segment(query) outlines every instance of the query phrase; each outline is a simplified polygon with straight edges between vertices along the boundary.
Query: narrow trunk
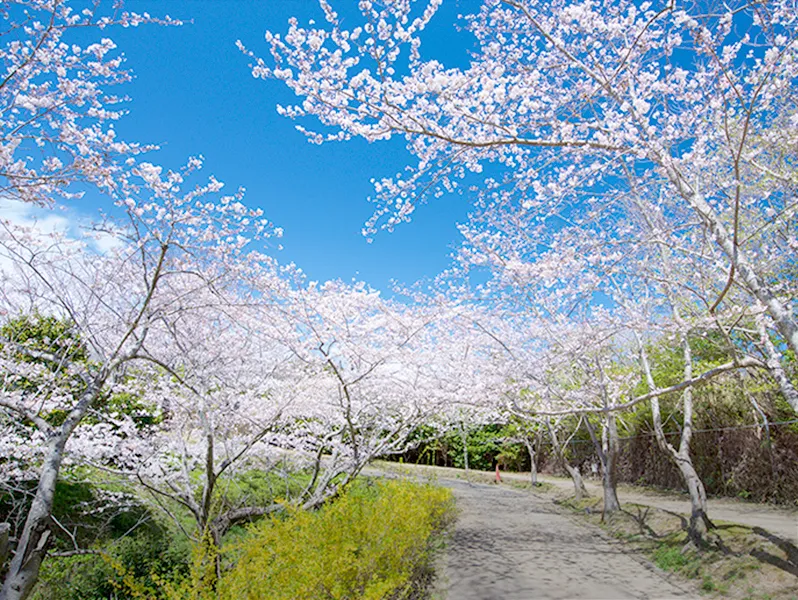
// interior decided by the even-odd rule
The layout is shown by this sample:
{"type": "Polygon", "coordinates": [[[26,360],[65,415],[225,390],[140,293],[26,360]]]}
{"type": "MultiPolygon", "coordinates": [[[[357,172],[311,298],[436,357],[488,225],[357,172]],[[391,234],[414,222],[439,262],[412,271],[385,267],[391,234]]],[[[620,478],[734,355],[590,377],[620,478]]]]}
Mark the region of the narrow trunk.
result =
{"type": "Polygon", "coordinates": [[[619,447],[616,418],[614,413],[607,413],[605,429],[606,435],[606,445],[604,449],[605,460],[602,464],[602,482],[604,493],[604,514],[612,513],[620,510],[621,506],[617,494],[617,464],[619,451],[619,447]]]}
{"type": "Polygon", "coordinates": [[[219,550],[221,546],[221,537],[216,529],[211,524],[212,503],[217,481],[217,474],[215,468],[215,445],[213,424],[210,420],[204,396],[200,404],[201,421],[204,431],[206,445],[205,464],[205,480],[197,520],[198,532],[201,536],[201,542],[205,548],[205,560],[213,560],[213,569],[208,568],[204,576],[206,580],[205,584],[215,590],[216,583],[221,577],[221,556],[219,550]]]}
{"type": "Polygon", "coordinates": [[[604,505],[602,519],[605,514],[611,514],[620,510],[621,506],[617,494],[617,466],[619,451],[619,445],[616,416],[614,412],[609,412],[610,400],[610,381],[598,358],[597,365],[601,376],[602,402],[605,410],[602,434],[602,482],[604,493],[604,505]]]}
{"type": "Polygon", "coordinates": [[[605,471],[602,476],[603,494],[603,514],[611,514],[620,510],[621,508],[616,489],[616,484],[609,472],[605,471]]]}
{"type": "MultiPolygon", "coordinates": [[[[691,518],[688,532],[691,539],[698,545],[702,545],[708,528],[714,527],[707,515],[707,502],[705,489],[693,465],[689,450],[692,433],[692,415],[693,411],[692,390],[689,386],[682,394],[682,400],[684,412],[684,421],[679,449],[674,448],[666,439],[663,427],[659,400],[656,396],[651,399],[652,414],[655,434],[658,445],[674,462],[681,474],[691,499],[691,518]]],[[[682,339],[684,362],[684,380],[692,379],[692,357],[687,334],[683,334],[682,339]]],[[[641,359],[648,386],[652,391],[656,388],[645,351],[639,339],[641,359]]]]}
{"type": "Polygon", "coordinates": [[[9,544],[10,523],[0,523],[0,565],[4,565],[8,554],[9,544]]]}
{"type": "MultiPolygon", "coordinates": [[[[691,498],[691,513],[690,532],[697,544],[703,540],[708,528],[713,527],[707,515],[707,502],[705,488],[693,466],[690,454],[690,445],[693,429],[693,401],[692,388],[687,387],[682,395],[682,400],[684,415],[684,420],[679,448],[674,457],[687,487],[691,498]]],[[[692,355],[688,337],[685,332],[682,340],[683,348],[684,370],[683,375],[685,380],[692,379],[692,355]]]]}
{"type": "Polygon", "coordinates": [[[574,467],[569,464],[564,454],[564,449],[560,442],[552,425],[550,419],[546,418],[546,423],[555,452],[558,459],[572,479],[574,485],[576,501],[581,501],[584,496],[589,496],[580,473],[578,467],[574,467]]]}
{"type": "Polygon", "coordinates": [[[689,456],[681,456],[677,453],[674,458],[676,464],[688,489],[691,502],[691,513],[689,529],[690,538],[698,545],[702,544],[708,529],[714,527],[707,514],[707,501],[705,489],[693,466],[689,456]]]}
{"type": "Polygon", "coordinates": [[[461,438],[463,450],[464,465],[466,476],[468,479],[469,467],[469,463],[467,441],[467,436],[465,428],[462,422],[460,427],[461,433],[461,438]]]}
{"type": "Polygon", "coordinates": [[[588,419],[584,420],[592,441],[601,466],[604,503],[603,513],[608,514],[620,510],[620,503],[617,496],[616,487],[617,441],[617,430],[614,415],[606,414],[607,423],[603,426],[602,438],[600,442],[595,433],[595,429],[588,419]],[[610,420],[615,429],[614,442],[610,440],[609,427],[610,420]]]}
{"type": "Polygon", "coordinates": [[[536,460],[536,453],[535,446],[528,438],[524,438],[524,442],[529,454],[530,460],[530,481],[533,487],[538,485],[538,478],[536,460]]]}
{"type": "Polygon", "coordinates": [[[48,549],[51,535],[51,513],[57,480],[68,435],[61,433],[50,442],[46,459],[42,469],[36,494],[29,510],[24,527],[8,569],[0,596],[0,600],[23,600],[28,597],[37,581],[40,567],[48,549]]]}
{"type": "Polygon", "coordinates": [[[577,502],[581,501],[584,497],[589,496],[578,468],[570,465],[564,458],[563,461],[563,466],[569,474],[571,476],[575,492],[575,499],[577,502]]]}

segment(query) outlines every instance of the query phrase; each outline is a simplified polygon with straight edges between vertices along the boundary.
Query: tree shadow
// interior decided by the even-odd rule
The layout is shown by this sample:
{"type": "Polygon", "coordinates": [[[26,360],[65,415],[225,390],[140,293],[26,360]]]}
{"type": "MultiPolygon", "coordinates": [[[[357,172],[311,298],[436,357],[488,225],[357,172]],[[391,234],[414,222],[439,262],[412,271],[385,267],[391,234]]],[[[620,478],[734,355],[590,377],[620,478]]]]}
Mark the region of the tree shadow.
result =
{"type": "Polygon", "coordinates": [[[687,518],[683,515],[679,513],[665,509],[661,509],[663,512],[673,516],[680,520],[681,528],[685,532],[689,530],[689,522],[687,518]]]}
{"type": "Polygon", "coordinates": [[[726,555],[735,554],[724,542],[720,535],[712,534],[713,530],[721,529],[725,526],[719,526],[714,523],[703,513],[689,517],[666,509],[660,509],[664,512],[679,519],[682,531],[687,534],[687,546],[691,545],[696,549],[700,551],[719,551],[726,555]],[[702,520],[706,528],[703,534],[699,533],[695,523],[700,519],[702,520]]]}
{"type": "Polygon", "coordinates": [[[760,549],[754,549],[749,553],[759,560],[768,563],[789,573],[798,578],[798,548],[791,542],[775,535],[759,527],[754,527],[752,531],[775,545],[785,553],[786,559],[779,557],[760,549]]]}
{"type": "Polygon", "coordinates": [[[637,525],[641,535],[647,535],[652,538],[657,539],[661,539],[663,536],[657,533],[647,522],[651,511],[651,507],[638,505],[633,505],[636,511],[635,515],[629,510],[621,507],[620,512],[630,517],[637,525]]]}

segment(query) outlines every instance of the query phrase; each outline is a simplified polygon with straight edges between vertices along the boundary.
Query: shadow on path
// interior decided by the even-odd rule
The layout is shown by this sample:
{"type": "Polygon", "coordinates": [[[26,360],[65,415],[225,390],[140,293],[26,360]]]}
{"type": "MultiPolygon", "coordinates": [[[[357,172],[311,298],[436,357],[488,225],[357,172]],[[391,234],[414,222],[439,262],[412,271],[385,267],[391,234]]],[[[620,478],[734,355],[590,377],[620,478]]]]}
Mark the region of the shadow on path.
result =
{"type": "Polygon", "coordinates": [[[668,580],[665,575],[643,559],[623,550],[620,544],[608,540],[593,528],[582,525],[561,511],[546,498],[502,487],[441,479],[439,483],[453,489],[460,513],[450,540],[437,588],[439,597],[455,600],[496,600],[664,598],[688,598],[693,596],[668,580]]]}

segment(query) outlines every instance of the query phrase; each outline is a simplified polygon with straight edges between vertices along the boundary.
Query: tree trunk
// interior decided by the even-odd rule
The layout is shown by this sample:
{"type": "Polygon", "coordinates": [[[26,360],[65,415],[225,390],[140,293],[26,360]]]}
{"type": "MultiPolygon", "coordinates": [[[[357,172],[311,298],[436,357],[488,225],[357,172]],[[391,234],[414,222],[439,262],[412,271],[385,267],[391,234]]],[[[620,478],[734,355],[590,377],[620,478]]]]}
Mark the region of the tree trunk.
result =
{"type": "MultiPolygon", "coordinates": [[[[705,489],[693,465],[690,455],[689,445],[692,437],[693,417],[692,389],[688,386],[682,394],[684,420],[679,449],[674,448],[666,439],[663,428],[659,400],[656,396],[651,399],[652,414],[655,434],[658,445],[674,462],[681,474],[689,493],[691,501],[691,515],[688,533],[692,541],[697,545],[704,545],[707,529],[714,527],[707,514],[707,502],[705,489]]],[[[684,365],[684,380],[692,379],[692,356],[687,334],[683,333],[682,338],[684,365]]],[[[641,360],[648,385],[651,390],[656,388],[645,351],[639,338],[641,360]]]]}
{"type": "Polygon", "coordinates": [[[708,529],[715,527],[708,517],[706,492],[703,484],[695,470],[689,455],[683,456],[675,452],[673,457],[676,464],[688,489],[691,502],[691,514],[688,532],[692,541],[698,545],[703,544],[708,529]]]}
{"type": "Polygon", "coordinates": [[[603,510],[604,514],[614,513],[620,510],[621,506],[617,494],[617,465],[619,450],[619,445],[616,418],[614,413],[608,413],[605,429],[607,441],[604,449],[605,459],[602,464],[602,482],[604,493],[604,506],[603,510]]]}
{"type": "Polygon", "coordinates": [[[616,469],[618,452],[617,427],[614,414],[606,413],[601,442],[596,436],[594,427],[588,419],[584,420],[592,441],[601,466],[604,503],[603,514],[610,514],[620,510],[620,503],[617,496],[617,480],[616,469]]]}
{"type": "Polygon", "coordinates": [[[461,421],[461,425],[460,429],[461,433],[461,438],[463,450],[464,466],[466,477],[468,480],[469,470],[469,462],[467,442],[467,436],[466,429],[461,421]]]}
{"type": "Polygon", "coordinates": [[[530,482],[532,486],[538,486],[538,477],[536,461],[536,453],[534,444],[527,438],[524,438],[524,443],[528,451],[530,459],[530,482]]]}
{"type": "Polygon", "coordinates": [[[0,523],[0,565],[4,565],[8,554],[9,546],[10,523],[0,523]]]}
{"type": "Polygon", "coordinates": [[[616,483],[608,471],[605,471],[602,477],[603,493],[603,514],[611,514],[620,510],[621,506],[617,496],[616,483]]]}
{"type": "Polygon", "coordinates": [[[580,501],[585,497],[589,496],[578,468],[570,465],[564,455],[564,449],[560,442],[552,425],[551,420],[547,418],[546,423],[552,442],[556,454],[559,460],[572,479],[575,491],[575,501],[580,501]]]}
{"type": "Polygon", "coordinates": [[[38,578],[40,567],[48,549],[51,536],[51,513],[58,476],[68,435],[61,432],[53,438],[48,447],[47,457],[43,465],[36,493],[30,508],[0,593],[0,600],[23,600],[29,596],[38,578]]]}
{"type": "Polygon", "coordinates": [[[569,474],[571,476],[575,492],[575,500],[578,502],[589,495],[578,468],[570,465],[564,458],[563,461],[563,466],[569,474]]]}

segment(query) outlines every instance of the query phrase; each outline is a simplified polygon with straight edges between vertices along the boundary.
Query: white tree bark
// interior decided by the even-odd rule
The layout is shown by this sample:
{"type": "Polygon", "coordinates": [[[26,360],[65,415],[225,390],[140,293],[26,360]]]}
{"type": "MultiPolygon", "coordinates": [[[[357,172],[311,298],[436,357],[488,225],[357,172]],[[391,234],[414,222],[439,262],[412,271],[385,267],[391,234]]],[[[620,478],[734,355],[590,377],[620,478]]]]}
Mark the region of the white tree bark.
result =
{"type": "Polygon", "coordinates": [[[575,499],[577,502],[590,495],[589,494],[579,471],[578,467],[572,466],[565,457],[563,445],[560,442],[554,427],[551,423],[551,420],[547,418],[546,423],[555,453],[559,461],[572,479],[574,487],[575,499]]]}
{"type": "MultiPolygon", "coordinates": [[[[658,445],[673,461],[678,468],[688,490],[691,502],[691,514],[689,530],[690,537],[697,543],[701,543],[708,529],[713,526],[708,517],[707,497],[703,483],[698,476],[691,459],[689,445],[691,440],[693,427],[693,414],[692,387],[686,387],[682,394],[684,421],[678,450],[668,442],[664,432],[658,395],[651,398],[652,415],[655,434],[658,445]]],[[[682,343],[684,362],[684,380],[692,380],[692,357],[687,334],[682,335],[682,343]]],[[[638,337],[642,366],[649,389],[656,389],[647,356],[641,341],[638,337]]]]}
{"type": "Polygon", "coordinates": [[[619,449],[616,418],[614,413],[605,413],[602,428],[602,440],[598,439],[594,427],[586,417],[585,422],[601,466],[604,505],[603,513],[608,514],[616,512],[621,508],[617,493],[617,461],[619,449]]]}
{"type": "Polygon", "coordinates": [[[109,375],[109,370],[103,369],[90,384],[64,422],[57,430],[53,431],[48,445],[45,459],[42,467],[36,492],[14,551],[0,594],[0,600],[23,600],[29,596],[38,578],[40,567],[48,549],[52,534],[50,529],[52,507],[60,468],[63,461],[66,443],[74,430],[87,413],[91,405],[99,395],[109,375]]]}
{"type": "Polygon", "coordinates": [[[682,197],[698,214],[709,229],[715,241],[727,257],[735,272],[739,274],[742,282],[749,291],[767,310],[777,328],[790,348],[798,354],[798,324],[788,305],[778,299],[777,295],[763,282],[763,278],[756,271],[746,255],[734,240],[717,214],[702,195],[689,185],[674,167],[667,161],[662,161],[668,178],[682,197]]]}
{"type": "Polygon", "coordinates": [[[524,439],[524,443],[530,458],[530,482],[532,486],[538,486],[538,477],[536,460],[537,454],[534,442],[525,436],[524,439]]]}

